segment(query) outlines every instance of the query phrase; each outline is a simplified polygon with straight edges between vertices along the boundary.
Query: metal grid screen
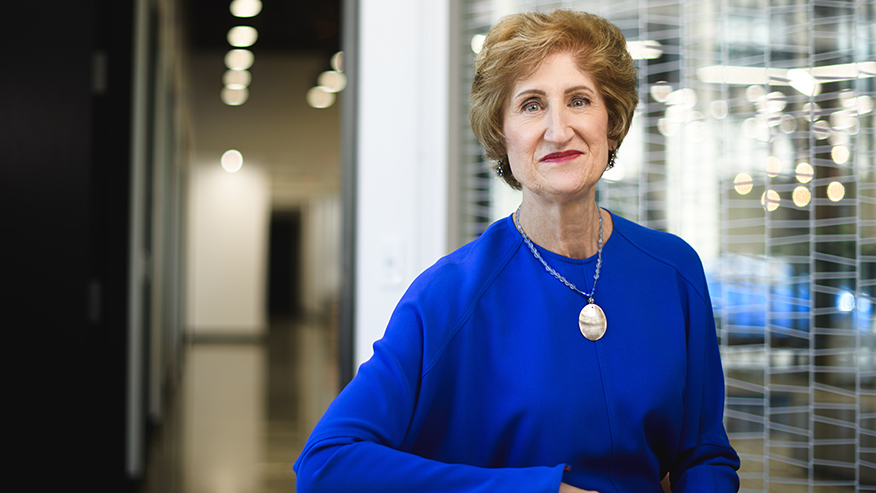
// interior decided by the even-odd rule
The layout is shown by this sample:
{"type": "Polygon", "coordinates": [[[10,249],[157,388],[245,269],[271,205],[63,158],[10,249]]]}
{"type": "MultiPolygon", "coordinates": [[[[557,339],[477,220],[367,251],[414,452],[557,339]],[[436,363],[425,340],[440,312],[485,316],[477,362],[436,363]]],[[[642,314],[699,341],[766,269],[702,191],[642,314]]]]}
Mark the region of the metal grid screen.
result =
{"type": "Polygon", "coordinates": [[[463,95],[459,123],[462,128],[462,239],[473,239],[494,219],[510,213],[505,186],[489,176],[478,145],[467,126],[466,107],[477,40],[503,15],[525,10],[581,9],[605,16],[623,29],[639,66],[641,102],[632,129],[619,152],[617,167],[606,174],[599,186],[600,203],[616,213],[650,227],[679,234],[695,247],[704,261],[710,285],[726,375],[726,428],[742,459],[742,491],[785,492],[876,492],[876,177],[876,76],[876,6],[872,0],[840,1],[756,0],[686,1],[669,0],[567,1],[464,0],[458,48],[464,53],[459,89],[463,95]]]}

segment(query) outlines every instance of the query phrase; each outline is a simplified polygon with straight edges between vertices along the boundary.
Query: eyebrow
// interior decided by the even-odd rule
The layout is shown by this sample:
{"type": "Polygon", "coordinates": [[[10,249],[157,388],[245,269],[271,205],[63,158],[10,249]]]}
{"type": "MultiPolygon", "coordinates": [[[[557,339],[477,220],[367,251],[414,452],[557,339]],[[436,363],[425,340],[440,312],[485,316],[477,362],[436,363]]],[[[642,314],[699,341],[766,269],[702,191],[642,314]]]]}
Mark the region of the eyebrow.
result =
{"type": "MultiPolygon", "coordinates": [[[[524,96],[531,95],[545,96],[547,92],[537,89],[526,89],[515,95],[515,99],[518,99],[524,96]]],[[[571,93],[583,90],[585,91],[594,92],[594,90],[589,86],[584,85],[580,85],[565,90],[563,94],[567,95],[571,93]]]]}

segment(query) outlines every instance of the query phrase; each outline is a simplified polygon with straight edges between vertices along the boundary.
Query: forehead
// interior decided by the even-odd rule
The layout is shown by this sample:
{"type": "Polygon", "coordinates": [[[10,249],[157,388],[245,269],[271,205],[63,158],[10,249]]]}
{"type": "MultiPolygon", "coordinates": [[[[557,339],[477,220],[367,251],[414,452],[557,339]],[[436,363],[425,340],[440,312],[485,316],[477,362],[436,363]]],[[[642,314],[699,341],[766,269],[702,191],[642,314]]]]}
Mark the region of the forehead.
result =
{"type": "Polygon", "coordinates": [[[597,86],[595,79],[586,71],[579,67],[576,58],[572,53],[558,52],[545,57],[540,63],[524,71],[511,85],[511,97],[515,96],[518,92],[533,89],[537,90],[556,89],[564,90],[569,87],[578,86],[586,86],[596,90],[597,86]]]}

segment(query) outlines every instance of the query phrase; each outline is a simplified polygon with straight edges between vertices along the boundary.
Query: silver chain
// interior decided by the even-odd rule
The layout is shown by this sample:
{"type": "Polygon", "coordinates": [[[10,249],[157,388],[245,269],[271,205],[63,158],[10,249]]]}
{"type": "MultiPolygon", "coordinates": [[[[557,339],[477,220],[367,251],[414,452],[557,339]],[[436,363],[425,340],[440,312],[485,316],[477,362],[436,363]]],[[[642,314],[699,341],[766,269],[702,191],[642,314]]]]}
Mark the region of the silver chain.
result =
{"type": "Polygon", "coordinates": [[[592,289],[589,294],[584,292],[575,286],[547,264],[538,252],[529,238],[524,231],[519,221],[520,208],[519,206],[514,215],[514,221],[516,227],[536,259],[539,260],[546,270],[557,279],[571,289],[587,298],[589,303],[594,303],[593,297],[601,268],[603,244],[603,221],[601,213],[598,209],[599,223],[598,249],[597,262],[592,289]]]}

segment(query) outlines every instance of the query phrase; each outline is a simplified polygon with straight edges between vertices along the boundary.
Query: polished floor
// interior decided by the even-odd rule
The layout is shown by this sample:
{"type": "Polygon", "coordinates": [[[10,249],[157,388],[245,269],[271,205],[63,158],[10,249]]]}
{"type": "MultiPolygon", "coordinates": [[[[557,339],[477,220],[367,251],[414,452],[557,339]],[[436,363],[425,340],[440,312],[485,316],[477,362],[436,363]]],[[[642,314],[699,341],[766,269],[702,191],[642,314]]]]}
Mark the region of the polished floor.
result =
{"type": "Polygon", "coordinates": [[[223,339],[197,339],[187,345],[182,378],[178,389],[173,389],[162,424],[152,433],[148,464],[140,493],[272,493],[295,491],[295,477],[292,466],[310,432],[337,392],[338,370],[336,358],[336,324],[330,319],[318,321],[273,320],[266,339],[258,342],[223,339]]]}

